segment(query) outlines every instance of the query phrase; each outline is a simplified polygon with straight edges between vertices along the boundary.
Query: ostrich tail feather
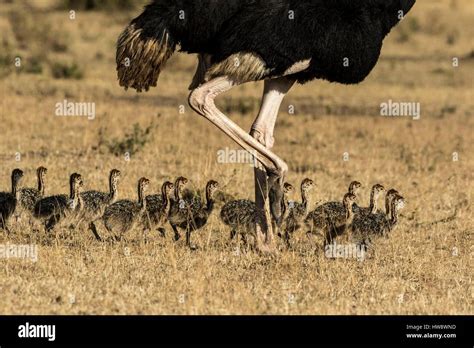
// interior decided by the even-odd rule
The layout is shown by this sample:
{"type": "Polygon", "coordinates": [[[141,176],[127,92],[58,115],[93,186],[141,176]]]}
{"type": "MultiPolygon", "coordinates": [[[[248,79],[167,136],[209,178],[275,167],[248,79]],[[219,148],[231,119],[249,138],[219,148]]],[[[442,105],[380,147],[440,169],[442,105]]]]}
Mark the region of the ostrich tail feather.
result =
{"type": "Polygon", "coordinates": [[[117,47],[116,58],[118,77],[120,85],[126,89],[130,87],[135,89],[139,92],[148,91],[150,87],[155,87],[160,73],[167,61],[175,51],[175,46],[168,30],[164,28],[158,31],[158,35],[147,35],[142,28],[138,27],[137,24],[132,22],[122,33],[118,38],[117,47]]]}

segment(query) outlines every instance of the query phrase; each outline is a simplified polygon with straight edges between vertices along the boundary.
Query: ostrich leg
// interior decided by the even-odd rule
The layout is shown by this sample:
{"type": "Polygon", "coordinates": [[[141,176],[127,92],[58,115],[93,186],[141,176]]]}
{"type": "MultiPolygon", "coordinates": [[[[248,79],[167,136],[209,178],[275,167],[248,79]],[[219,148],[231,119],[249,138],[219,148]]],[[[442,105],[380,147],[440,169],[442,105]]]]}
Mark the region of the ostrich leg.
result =
{"type": "MultiPolygon", "coordinates": [[[[191,92],[189,98],[189,104],[196,112],[207,119],[234,141],[246,150],[253,154],[266,171],[266,174],[272,179],[271,183],[285,176],[288,168],[285,162],[252,136],[248,134],[241,128],[221,112],[215,105],[214,101],[217,96],[246,81],[237,82],[226,76],[220,76],[202,84],[191,92]]],[[[256,238],[257,248],[263,251],[272,251],[272,247],[273,233],[271,229],[271,224],[260,224],[260,233],[265,233],[265,246],[259,243],[259,237],[256,238]]],[[[310,61],[309,60],[296,63],[292,66],[279,78],[297,73],[307,69],[310,61]]],[[[266,103],[262,101],[262,108],[265,110],[272,110],[269,106],[275,104],[268,101],[275,99],[278,100],[278,97],[270,97],[266,103]]],[[[285,91],[285,87],[271,87],[276,90],[268,94],[281,94],[285,91]]],[[[272,140],[273,127],[264,127],[266,133],[271,135],[267,138],[272,140]]],[[[269,221],[270,213],[263,203],[263,209],[265,213],[265,220],[269,221]]],[[[268,187],[264,187],[260,192],[264,198],[268,190],[268,187]]],[[[263,124],[272,123],[267,121],[268,116],[262,116],[261,120],[265,120],[263,124]]],[[[264,185],[267,179],[262,176],[262,181],[264,185]]],[[[286,82],[287,90],[289,89],[289,82],[286,82]]],[[[284,81],[278,79],[280,84],[284,81]]]]}
{"type": "Polygon", "coordinates": [[[238,144],[246,150],[255,155],[258,161],[260,161],[268,172],[279,177],[285,174],[287,170],[287,166],[284,161],[247,133],[219,110],[214,103],[214,99],[219,95],[229,90],[237,85],[234,81],[226,77],[218,77],[207,82],[191,92],[189,99],[190,106],[199,114],[207,119],[238,144]]]}
{"type": "MultiPolygon", "coordinates": [[[[191,92],[189,99],[190,106],[199,114],[203,116],[243,148],[253,154],[256,158],[263,166],[269,175],[276,177],[283,177],[286,173],[288,168],[286,163],[253,137],[247,133],[241,128],[217,109],[214,103],[214,99],[220,94],[227,91],[237,84],[227,77],[218,77],[207,82],[191,92]]],[[[265,224],[264,221],[270,221],[270,213],[263,204],[265,220],[260,222],[260,233],[265,233],[265,245],[261,243],[262,237],[257,235],[256,242],[256,246],[261,252],[273,251],[271,243],[273,238],[273,233],[271,229],[271,224],[265,224]]],[[[262,182],[266,182],[266,178],[262,182]]]]}
{"type": "MultiPolygon", "coordinates": [[[[259,219],[256,227],[257,235],[257,243],[262,244],[261,238],[265,235],[265,244],[271,247],[273,246],[273,232],[271,229],[271,217],[269,213],[270,209],[277,220],[281,215],[281,200],[282,190],[281,186],[284,181],[284,177],[277,178],[277,182],[268,181],[266,169],[262,164],[256,161],[254,170],[255,180],[255,200],[257,212],[259,219]],[[276,188],[276,199],[272,207],[269,207],[268,193],[272,185],[279,185],[276,188]]],[[[252,126],[250,134],[268,149],[272,149],[274,142],[273,132],[281,103],[285,95],[295,83],[294,79],[282,77],[270,80],[265,80],[264,91],[261,105],[259,113],[252,126]]]]}

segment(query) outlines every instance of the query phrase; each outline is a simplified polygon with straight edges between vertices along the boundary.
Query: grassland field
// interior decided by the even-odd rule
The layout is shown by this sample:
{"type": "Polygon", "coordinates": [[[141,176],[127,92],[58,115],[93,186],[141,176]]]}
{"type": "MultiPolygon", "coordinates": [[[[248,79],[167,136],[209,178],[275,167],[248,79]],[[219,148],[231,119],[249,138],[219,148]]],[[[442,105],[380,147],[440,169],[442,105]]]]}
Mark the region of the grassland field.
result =
{"type": "MultiPolygon", "coordinates": [[[[341,199],[351,180],[363,182],[361,196],[368,201],[370,187],[377,182],[400,191],[407,201],[396,230],[387,238],[378,240],[370,257],[363,261],[326,258],[318,241],[308,239],[303,231],[296,232],[294,246],[288,251],[282,246],[275,257],[237,251],[216,211],[204,228],[192,236],[200,250],[190,251],[183,245],[151,234],[145,242],[139,230],[118,243],[98,243],[87,230],[61,228],[50,234],[34,230],[26,218],[15,224],[11,234],[0,233],[0,244],[37,244],[38,262],[22,259],[0,259],[0,314],[473,314],[473,148],[474,4],[469,0],[419,0],[410,14],[387,38],[380,61],[368,79],[358,86],[344,86],[318,81],[295,87],[284,100],[276,127],[274,151],[289,163],[288,181],[296,186],[305,176],[313,179],[317,185],[311,194],[312,208],[320,202],[341,199]],[[389,101],[420,103],[421,118],[380,116],[380,105],[389,101]]],[[[158,87],[143,95],[119,88],[115,70],[115,41],[125,24],[140,11],[75,11],[75,16],[52,0],[4,1],[0,1],[0,75],[2,107],[0,117],[0,191],[9,191],[11,170],[18,167],[24,170],[26,186],[35,186],[35,170],[40,164],[48,168],[46,193],[67,193],[69,173],[82,173],[86,189],[107,190],[107,175],[111,168],[121,169],[120,198],[135,198],[137,178],[144,176],[151,180],[151,192],[158,192],[162,182],[183,175],[190,179],[190,188],[202,190],[207,180],[218,179],[222,191],[235,197],[253,199],[253,169],[247,164],[217,162],[217,151],[239,148],[205,120],[192,112],[187,103],[187,89],[195,69],[197,57],[176,53],[160,77],[158,87]],[[55,116],[56,104],[66,101],[95,103],[95,118],[55,116]]],[[[219,107],[246,130],[250,128],[259,106],[263,83],[249,83],[229,92],[217,101],[219,107]]]]}

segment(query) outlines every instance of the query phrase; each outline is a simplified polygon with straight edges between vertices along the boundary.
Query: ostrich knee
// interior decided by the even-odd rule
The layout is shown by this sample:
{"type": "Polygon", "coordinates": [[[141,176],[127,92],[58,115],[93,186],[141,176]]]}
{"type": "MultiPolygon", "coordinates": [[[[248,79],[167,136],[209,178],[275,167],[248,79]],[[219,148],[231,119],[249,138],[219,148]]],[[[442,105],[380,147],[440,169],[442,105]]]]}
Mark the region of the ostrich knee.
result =
{"type": "Polygon", "coordinates": [[[268,131],[264,130],[260,130],[258,126],[253,126],[250,135],[254,138],[267,148],[272,149],[274,145],[275,140],[272,133],[268,131]]]}
{"type": "MultiPolygon", "coordinates": [[[[262,131],[259,127],[254,125],[251,130],[250,135],[269,150],[273,148],[275,140],[272,132],[268,131],[262,131]]],[[[281,184],[281,188],[283,188],[283,182],[286,175],[288,171],[288,166],[285,162],[281,160],[275,163],[276,167],[270,173],[267,167],[267,173],[269,177],[275,176],[277,178],[282,180],[278,180],[281,184]]]]}
{"type": "Polygon", "coordinates": [[[188,102],[191,108],[196,112],[201,115],[203,115],[205,111],[206,103],[206,94],[203,89],[199,88],[193,90],[190,94],[188,98],[188,102]]]}

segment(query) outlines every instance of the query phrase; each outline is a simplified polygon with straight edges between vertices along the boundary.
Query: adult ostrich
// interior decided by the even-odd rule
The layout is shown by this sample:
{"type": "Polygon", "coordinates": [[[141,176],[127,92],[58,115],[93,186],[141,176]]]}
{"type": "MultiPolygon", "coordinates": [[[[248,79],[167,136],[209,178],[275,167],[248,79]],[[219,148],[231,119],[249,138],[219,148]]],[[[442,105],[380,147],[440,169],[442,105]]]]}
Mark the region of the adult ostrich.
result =
{"type": "Polygon", "coordinates": [[[366,78],[378,60],[384,38],[390,31],[411,9],[416,0],[169,0],[155,0],[146,6],[142,14],[133,20],[118,38],[116,60],[120,85],[126,88],[131,87],[140,92],[157,85],[158,77],[166,62],[178,47],[184,52],[198,54],[199,61],[196,73],[190,86],[189,105],[200,115],[207,119],[238,144],[256,157],[255,180],[256,207],[258,213],[256,247],[263,251],[273,251],[273,235],[270,212],[277,222],[281,217],[282,211],[280,202],[283,195],[282,187],[288,168],[287,164],[271,150],[274,143],[273,132],[279,108],[285,95],[295,83],[304,83],[316,79],[324,79],[345,84],[357,84],[366,78]],[[248,134],[216,108],[214,100],[217,96],[243,83],[264,80],[264,91],[259,113],[248,134]],[[269,189],[276,199],[268,203],[269,189]]]}

